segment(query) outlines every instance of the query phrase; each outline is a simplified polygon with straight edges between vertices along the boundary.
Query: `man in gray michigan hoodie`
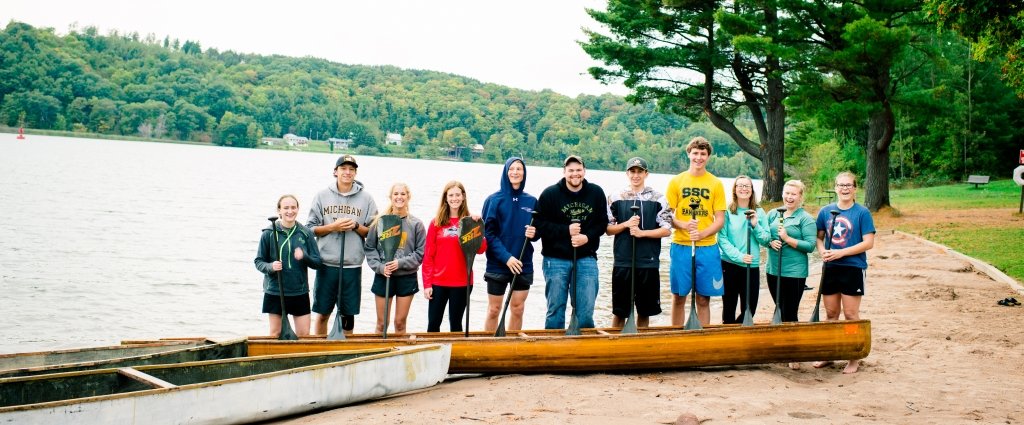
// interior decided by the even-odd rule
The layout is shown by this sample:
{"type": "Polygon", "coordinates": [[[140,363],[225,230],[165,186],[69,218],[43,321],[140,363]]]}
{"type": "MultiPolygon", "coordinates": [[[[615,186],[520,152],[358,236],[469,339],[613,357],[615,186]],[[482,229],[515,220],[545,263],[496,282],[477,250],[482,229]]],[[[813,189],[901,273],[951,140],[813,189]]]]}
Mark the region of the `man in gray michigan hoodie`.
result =
{"type": "Polygon", "coordinates": [[[377,214],[377,207],[372,197],[364,190],[361,182],[355,180],[358,165],[354,157],[346,154],[337,159],[334,171],[336,182],[318,193],[313,200],[307,225],[316,236],[324,267],[317,271],[314,289],[313,314],[313,334],[327,334],[327,323],[334,306],[339,303],[343,330],[351,335],[354,325],[354,316],[360,313],[361,274],[364,257],[363,245],[371,221],[377,214]],[[342,279],[339,293],[339,271],[342,279]]]}

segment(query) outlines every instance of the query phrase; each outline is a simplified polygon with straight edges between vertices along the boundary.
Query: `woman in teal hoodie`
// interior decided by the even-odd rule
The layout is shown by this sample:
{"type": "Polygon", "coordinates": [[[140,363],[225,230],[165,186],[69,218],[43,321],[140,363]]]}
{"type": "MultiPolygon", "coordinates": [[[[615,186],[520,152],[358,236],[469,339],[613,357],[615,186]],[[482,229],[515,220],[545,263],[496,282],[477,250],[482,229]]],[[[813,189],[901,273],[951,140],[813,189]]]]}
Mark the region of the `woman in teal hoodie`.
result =
{"type": "Polygon", "coordinates": [[[781,310],[782,322],[796,322],[798,309],[808,274],[808,254],[815,250],[817,229],[814,218],[802,208],[804,197],[804,184],[798,180],[790,180],[785,183],[783,190],[783,204],[785,211],[780,215],[778,211],[772,210],[768,215],[771,241],[769,245],[767,267],[767,282],[771,295],[781,310]],[[779,268],[779,258],[780,254],[782,259],[781,272],[779,268]],[[781,285],[777,277],[782,276],[781,285]],[[781,294],[776,293],[778,285],[781,294]]]}
{"type": "Polygon", "coordinates": [[[724,286],[722,319],[724,324],[741,323],[745,309],[749,308],[752,316],[757,308],[760,285],[760,249],[771,241],[767,215],[759,206],[754,193],[752,179],[744,174],[733,179],[732,200],[725,215],[725,224],[719,232],[718,244],[721,251],[724,286]],[[745,214],[749,211],[754,212],[748,219],[745,214]],[[737,299],[739,303],[739,312],[737,315],[737,299]],[[751,288],[746,288],[749,280],[751,288]],[[750,246],[748,248],[748,234],[750,246]]]}
{"type": "Polygon", "coordinates": [[[282,314],[279,288],[283,287],[285,313],[293,316],[294,328],[297,336],[307,336],[310,330],[310,307],[308,277],[308,268],[318,269],[323,265],[316,240],[310,230],[296,222],[297,213],[299,205],[297,198],[292,195],[283,195],[277,202],[277,212],[280,219],[263,230],[260,240],[257,255],[254,261],[257,269],[264,274],[263,286],[264,294],[262,313],[269,313],[269,331],[272,336],[278,336],[281,330],[282,314]]]}

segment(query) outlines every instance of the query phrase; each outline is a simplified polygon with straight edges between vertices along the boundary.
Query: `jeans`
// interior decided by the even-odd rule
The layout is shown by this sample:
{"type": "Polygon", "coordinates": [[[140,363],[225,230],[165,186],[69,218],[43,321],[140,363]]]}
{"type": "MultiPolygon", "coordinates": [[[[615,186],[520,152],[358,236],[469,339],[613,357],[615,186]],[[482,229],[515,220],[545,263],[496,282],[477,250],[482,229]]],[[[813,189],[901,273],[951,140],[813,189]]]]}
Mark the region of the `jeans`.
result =
{"type": "Polygon", "coordinates": [[[545,294],[547,301],[547,311],[545,323],[545,329],[565,329],[565,316],[567,300],[570,296],[576,304],[575,309],[580,328],[594,328],[593,314],[598,290],[598,270],[596,257],[586,257],[577,259],[576,293],[571,295],[570,288],[572,267],[573,261],[549,257],[544,257],[543,262],[543,271],[546,285],[545,294]]]}

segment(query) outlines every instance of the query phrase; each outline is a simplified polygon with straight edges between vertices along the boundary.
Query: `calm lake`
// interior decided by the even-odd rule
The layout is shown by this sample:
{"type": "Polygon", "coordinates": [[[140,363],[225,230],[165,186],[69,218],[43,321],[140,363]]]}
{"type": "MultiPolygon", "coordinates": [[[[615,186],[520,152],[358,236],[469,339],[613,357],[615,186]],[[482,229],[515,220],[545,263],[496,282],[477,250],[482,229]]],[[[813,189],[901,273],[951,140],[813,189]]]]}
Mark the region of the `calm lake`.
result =
{"type": "MultiPolygon", "coordinates": [[[[123,339],[198,336],[221,337],[266,334],[267,317],[261,313],[262,277],[253,264],[261,229],[265,227],[279,196],[290,192],[300,198],[300,221],[304,222],[313,195],[333,182],[334,154],[273,151],[187,145],[32,136],[17,141],[15,134],[0,134],[0,202],[8,216],[0,224],[0,288],[5,324],[0,330],[0,353],[119,343],[123,339]]],[[[359,177],[382,210],[387,204],[386,193],[392,183],[401,181],[411,185],[411,213],[427,223],[438,207],[442,186],[451,179],[466,184],[470,209],[477,214],[485,197],[498,188],[502,165],[359,156],[359,177]]],[[[595,317],[598,326],[610,325],[611,237],[604,237],[600,251],[601,285],[595,317]]],[[[526,309],[524,328],[543,328],[545,305],[539,241],[536,245],[537,275],[526,309]]],[[[527,191],[535,195],[562,177],[562,169],[528,165],[527,191]]],[[[362,314],[356,317],[356,332],[371,332],[374,324],[374,304],[369,289],[373,273],[364,267],[362,314]]],[[[625,172],[589,170],[586,178],[610,192],[626,186],[625,172]]],[[[418,293],[411,308],[408,329],[415,332],[426,329],[427,301],[418,293]]],[[[487,301],[486,291],[477,290],[471,300],[471,329],[482,329],[487,301]]],[[[663,315],[651,319],[652,324],[668,324],[670,301],[667,280],[667,249],[663,250],[663,315]]],[[[649,176],[648,184],[663,191],[670,177],[685,168],[685,159],[680,159],[679,169],[649,176]]],[[[478,283],[482,282],[485,257],[479,256],[474,264],[478,283]]],[[[724,179],[728,192],[732,179],[724,179]]]]}

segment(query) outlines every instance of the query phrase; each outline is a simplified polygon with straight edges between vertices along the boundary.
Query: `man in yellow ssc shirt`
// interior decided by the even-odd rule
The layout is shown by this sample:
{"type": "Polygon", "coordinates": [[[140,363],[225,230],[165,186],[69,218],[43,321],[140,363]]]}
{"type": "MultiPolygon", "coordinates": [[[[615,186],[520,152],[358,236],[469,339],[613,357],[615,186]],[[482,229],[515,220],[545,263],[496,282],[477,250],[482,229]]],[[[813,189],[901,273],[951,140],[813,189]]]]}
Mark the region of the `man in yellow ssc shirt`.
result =
{"type": "Polygon", "coordinates": [[[670,251],[670,284],[673,295],[672,310],[672,326],[683,326],[686,299],[696,281],[696,311],[702,326],[708,325],[710,321],[709,301],[711,296],[721,296],[724,292],[720,254],[716,237],[724,222],[724,213],[726,209],[726,198],[724,188],[720,180],[705,169],[712,152],[711,144],[704,137],[694,137],[686,147],[690,168],[671,179],[665,194],[669,205],[674,211],[672,223],[673,233],[670,251]],[[691,274],[691,254],[696,259],[696,279],[691,274]],[[690,203],[698,203],[694,220],[690,203]],[[695,249],[695,255],[690,253],[695,249]]]}

